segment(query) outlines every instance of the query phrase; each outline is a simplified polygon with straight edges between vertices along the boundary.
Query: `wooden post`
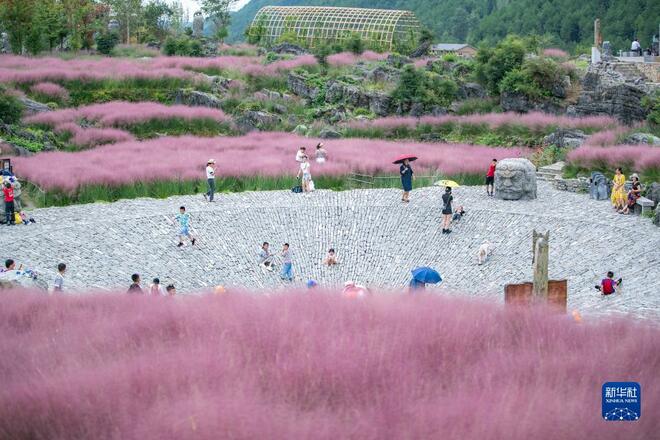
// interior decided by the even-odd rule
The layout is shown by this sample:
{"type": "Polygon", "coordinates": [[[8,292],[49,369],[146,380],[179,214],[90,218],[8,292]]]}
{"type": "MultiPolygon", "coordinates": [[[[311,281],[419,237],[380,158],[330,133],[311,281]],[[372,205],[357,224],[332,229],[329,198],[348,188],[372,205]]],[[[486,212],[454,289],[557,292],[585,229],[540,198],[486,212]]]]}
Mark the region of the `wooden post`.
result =
{"type": "Polygon", "coordinates": [[[594,47],[599,48],[601,47],[602,43],[602,38],[600,28],[600,19],[595,19],[594,24],[594,47]]]}
{"type": "Polygon", "coordinates": [[[549,249],[549,231],[544,234],[538,233],[534,229],[533,234],[533,244],[534,248],[533,259],[533,287],[532,294],[535,300],[539,300],[546,301],[548,296],[548,271],[549,249]]]}

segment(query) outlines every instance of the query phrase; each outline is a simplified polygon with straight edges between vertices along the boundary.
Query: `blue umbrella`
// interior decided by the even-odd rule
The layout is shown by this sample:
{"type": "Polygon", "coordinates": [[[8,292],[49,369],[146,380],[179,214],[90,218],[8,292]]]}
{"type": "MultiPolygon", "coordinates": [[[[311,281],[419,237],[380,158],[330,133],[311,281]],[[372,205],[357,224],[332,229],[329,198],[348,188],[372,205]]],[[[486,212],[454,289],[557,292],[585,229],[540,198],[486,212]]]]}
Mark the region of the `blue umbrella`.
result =
{"type": "Polygon", "coordinates": [[[417,281],[429,284],[433,284],[440,283],[442,279],[439,273],[435,270],[431,268],[427,267],[418,267],[412,271],[413,278],[417,281]]]}

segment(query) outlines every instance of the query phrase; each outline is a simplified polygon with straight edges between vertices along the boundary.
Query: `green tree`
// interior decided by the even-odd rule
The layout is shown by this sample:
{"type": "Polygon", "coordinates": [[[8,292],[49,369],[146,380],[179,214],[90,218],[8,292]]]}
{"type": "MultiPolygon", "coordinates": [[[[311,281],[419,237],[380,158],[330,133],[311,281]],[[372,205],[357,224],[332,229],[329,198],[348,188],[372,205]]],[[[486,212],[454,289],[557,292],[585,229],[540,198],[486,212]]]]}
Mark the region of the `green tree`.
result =
{"type": "Polygon", "coordinates": [[[493,49],[485,47],[481,47],[478,52],[476,59],[477,63],[476,74],[480,82],[487,87],[490,93],[494,95],[498,94],[500,90],[499,84],[508,72],[521,67],[525,55],[527,51],[523,40],[515,36],[511,36],[503,40],[493,49]]]}
{"type": "Polygon", "coordinates": [[[352,33],[350,37],[346,42],[346,49],[351,52],[358,55],[363,53],[365,49],[365,44],[360,34],[358,33],[352,33]]]}
{"type": "Polygon", "coordinates": [[[3,0],[0,4],[0,21],[3,28],[7,30],[10,45],[13,53],[18,54],[22,53],[29,35],[35,12],[36,0],[3,0]]]}
{"type": "Polygon", "coordinates": [[[173,6],[169,5],[162,0],[150,0],[144,7],[142,15],[145,30],[148,36],[156,39],[157,41],[161,42],[168,36],[168,27],[174,12],[173,6]]]}
{"type": "MultiPolygon", "coordinates": [[[[230,16],[229,11],[239,0],[201,0],[202,11],[213,21],[216,31],[216,39],[220,35],[223,35],[218,33],[222,28],[228,34],[228,28],[230,21],[230,16]]],[[[222,39],[226,38],[225,34],[222,39]]]]}
{"type": "Polygon", "coordinates": [[[105,55],[110,55],[112,51],[115,47],[119,41],[119,36],[114,32],[101,32],[96,35],[96,44],[98,52],[99,52],[105,55]]]}
{"type": "Polygon", "coordinates": [[[42,25],[43,38],[49,50],[55,48],[58,43],[62,41],[67,34],[66,18],[62,2],[58,0],[40,0],[39,7],[37,14],[42,25]]]}

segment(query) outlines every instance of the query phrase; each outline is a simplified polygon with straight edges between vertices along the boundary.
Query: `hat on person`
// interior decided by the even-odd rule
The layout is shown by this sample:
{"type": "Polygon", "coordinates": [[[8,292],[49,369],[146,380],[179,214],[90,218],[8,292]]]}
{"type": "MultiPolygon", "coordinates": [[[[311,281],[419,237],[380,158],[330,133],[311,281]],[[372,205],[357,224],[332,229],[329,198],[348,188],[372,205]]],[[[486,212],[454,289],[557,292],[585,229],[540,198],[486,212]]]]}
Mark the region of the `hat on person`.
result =
{"type": "Polygon", "coordinates": [[[631,176],[631,178],[637,178],[639,181],[639,177],[637,173],[633,173],[631,176]]]}
{"type": "Polygon", "coordinates": [[[215,164],[215,160],[213,159],[209,159],[207,163],[208,164],[215,164]]]}

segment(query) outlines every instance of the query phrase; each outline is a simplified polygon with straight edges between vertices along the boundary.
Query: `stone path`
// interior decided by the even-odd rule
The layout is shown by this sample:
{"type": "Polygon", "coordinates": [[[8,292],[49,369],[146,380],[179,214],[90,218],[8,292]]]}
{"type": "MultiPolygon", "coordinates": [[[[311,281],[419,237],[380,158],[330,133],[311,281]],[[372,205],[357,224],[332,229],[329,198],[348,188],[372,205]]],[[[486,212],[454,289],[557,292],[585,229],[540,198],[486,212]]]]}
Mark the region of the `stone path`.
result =
{"type": "Polygon", "coordinates": [[[437,290],[503,301],[503,284],[531,280],[531,229],[550,230],[550,277],[569,280],[569,306],[587,314],[622,312],[655,319],[660,319],[660,229],[639,216],[623,216],[612,212],[607,202],[592,201],[586,195],[555,191],[546,182],[540,182],[537,201],[509,202],[486,197],[483,188],[467,187],[455,190],[455,200],[468,211],[449,237],[440,233],[440,188],[425,188],[413,191],[410,204],[402,205],[399,190],[358,190],[342,192],[318,191],[310,195],[293,194],[287,191],[259,192],[220,195],[218,203],[205,203],[201,195],[177,197],[162,200],[142,199],[36,210],[32,213],[39,223],[31,226],[0,227],[0,257],[21,261],[51,279],[57,262],[64,261],[69,267],[67,286],[75,288],[127,288],[131,273],[140,272],[145,282],[158,275],[164,283],[174,282],[181,293],[221,284],[261,290],[285,287],[275,273],[263,273],[255,263],[260,243],[268,240],[277,251],[285,241],[290,243],[294,256],[295,285],[302,285],[309,277],[324,285],[337,286],[350,279],[368,285],[395,288],[407,285],[411,268],[425,264],[439,269],[445,281],[437,290]],[[176,229],[163,218],[174,215],[181,204],[189,208],[200,245],[176,248],[176,229]],[[601,298],[593,287],[608,269],[625,280],[621,295],[601,298]],[[495,253],[484,266],[476,265],[476,251],[485,238],[495,244],[495,253]],[[329,246],[337,249],[341,265],[326,269],[320,262],[329,246]]]}

